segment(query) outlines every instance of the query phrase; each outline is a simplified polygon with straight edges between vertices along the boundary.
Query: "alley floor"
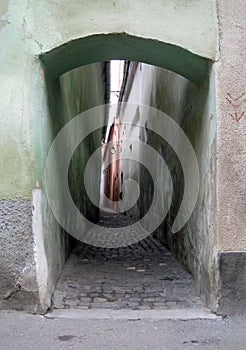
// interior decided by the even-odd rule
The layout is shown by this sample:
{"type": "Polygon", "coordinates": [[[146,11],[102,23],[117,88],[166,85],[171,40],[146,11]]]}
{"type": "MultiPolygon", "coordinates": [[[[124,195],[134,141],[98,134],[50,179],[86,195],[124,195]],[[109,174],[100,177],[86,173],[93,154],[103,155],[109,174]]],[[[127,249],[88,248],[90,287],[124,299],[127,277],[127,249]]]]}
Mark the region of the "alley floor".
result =
{"type": "MultiPolygon", "coordinates": [[[[54,294],[53,303],[53,309],[77,308],[82,309],[108,309],[119,310],[123,309],[138,310],[183,308],[202,309],[204,306],[197,292],[193,278],[167,249],[154,237],[150,236],[141,242],[125,247],[111,249],[93,247],[80,242],[70,256],[65,265],[54,294]]],[[[100,224],[109,225],[124,226],[128,219],[122,215],[103,216],[100,224]]]]}

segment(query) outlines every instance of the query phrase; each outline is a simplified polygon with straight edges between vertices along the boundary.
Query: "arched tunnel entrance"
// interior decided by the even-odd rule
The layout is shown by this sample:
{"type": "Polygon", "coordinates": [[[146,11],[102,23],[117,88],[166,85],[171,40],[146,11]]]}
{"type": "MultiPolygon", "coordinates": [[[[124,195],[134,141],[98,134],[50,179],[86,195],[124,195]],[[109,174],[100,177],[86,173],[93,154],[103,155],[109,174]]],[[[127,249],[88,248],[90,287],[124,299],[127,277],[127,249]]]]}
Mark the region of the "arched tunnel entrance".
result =
{"type": "MultiPolygon", "coordinates": [[[[61,173],[64,169],[59,165],[64,163],[66,149],[73,150],[73,141],[77,136],[69,130],[63,137],[63,152],[54,153],[57,146],[53,147],[53,168],[46,172],[48,203],[55,202],[58,208],[52,215],[47,202],[43,208],[43,219],[47,227],[45,252],[47,267],[48,293],[53,294],[53,307],[91,309],[96,308],[121,309],[204,308],[200,293],[209,299],[210,288],[205,277],[208,273],[214,238],[206,236],[208,226],[205,212],[209,206],[209,195],[211,183],[207,179],[209,168],[208,158],[213,130],[211,115],[214,100],[210,98],[209,65],[207,61],[184,50],[165,44],[128,36],[121,34],[82,39],[78,44],[72,43],[44,55],[42,59],[45,67],[52,142],[60,135],[65,126],[79,114],[93,111],[85,121],[77,125],[78,134],[80,128],[94,131],[86,134],[82,142],[78,142],[69,162],[67,184],[62,179],[61,173]],[[190,171],[188,194],[184,166],[193,170],[193,162],[191,154],[183,152],[184,161],[174,153],[182,148],[183,132],[187,135],[194,150],[203,185],[197,192],[197,201],[192,208],[191,218],[176,230],[172,228],[186,194],[192,198],[192,188],[197,186],[197,172],[190,171]],[[172,135],[173,145],[161,136],[157,129],[164,127],[151,120],[149,111],[141,105],[169,116],[182,132],[172,135]],[[106,244],[93,243],[92,235],[96,241],[102,229],[112,232],[120,228],[126,237],[142,237],[113,245],[109,233],[106,237],[106,244]],[[112,59],[122,59],[122,73],[117,76],[118,88],[112,88],[112,59]],[[146,227],[151,227],[150,235],[141,236],[141,228],[134,226],[146,216],[152,206],[151,219],[145,220],[146,227]],[[68,186],[73,201],[78,210],[77,214],[71,214],[64,187],[68,186]],[[78,212],[94,225],[90,232],[86,222],[76,225],[78,212]],[[137,200],[132,202],[132,195],[136,192],[133,183],[125,187],[125,181],[130,179],[139,185],[137,200]],[[104,122],[98,126],[93,116],[97,114],[97,105],[104,122]],[[85,175],[87,165],[94,152],[99,149],[98,153],[85,175]],[[112,93],[116,94],[118,99],[116,107],[112,108],[112,93]],[[93,201],[87,191],[86,182],[94,194],[93,201]],[[163,211],[168,214],[160,222],[158,217],[163,211]],[[58,226],[53,216],[62,218],[58,226]],[[67,227],[73,232],[79,229],[79,236],[73,235],[67,227]],[[145,163],[146,158],[151,165],[148,169],[145,163]],[[137,163],[136,158],[140,157],[142,165],[137,163]],[[159,200],[159,204],[154,203],[155,195],[159,200]],[[166,169],[162,164],[161,158],[167,164],[166,169]],[[154,154],[149,153],[149,147],[154,150],[154,154]],[[139,145],[145,144],[144,152],[139,145]],[[128,154],[135,154],[130,160],[128,154]]],[[[166,135],[174,129],[167,124],[166,135]]],[[[184,212],[180,217],[188,215],[184,212]]]]}

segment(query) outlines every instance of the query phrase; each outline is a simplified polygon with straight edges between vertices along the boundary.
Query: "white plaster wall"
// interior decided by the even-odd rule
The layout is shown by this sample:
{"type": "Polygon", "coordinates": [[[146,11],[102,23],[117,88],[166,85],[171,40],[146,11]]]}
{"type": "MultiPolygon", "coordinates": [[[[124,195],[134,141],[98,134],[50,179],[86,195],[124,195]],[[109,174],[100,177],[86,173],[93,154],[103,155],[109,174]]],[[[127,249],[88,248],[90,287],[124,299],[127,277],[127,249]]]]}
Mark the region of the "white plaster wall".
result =
{"type": "Polygon", "coordinates": [[[219,61],[215,64],[216,70],[217,125],[217,249],[222,251],[237,250],[246,250],[246,183],[245,179],[246,159],[246,39],[246,27],[245,23],[246,3],[244,0],[235,1],[225,0],[218,0],[219,13],[220,35],[220,54],[219,61]],[[236,113],[238,117],[242,118],[238,121],[234,120],[236,113]],[[231,99],[227,94],[229,93],[235,100],[231,99]]]}
{"type": "Polygon", "coordinates": [[[52,291],[49,285],[49,269],[47,259],[47,252],[46,252],[44,239],[45,235],[44,230],[44,226],[42,220],[43,214],[42,216],[43,204],[43,197],[41,189],[34,189],[33,192],[33,213],[32,228],[34,244],[34,259],[36,267],[37,283],[38,288],[39,292],[39,298],[42,310],[46,310],[50,306],[51,300],[51,295],[52,291]]]}
{"type": "MultiPolygon", "coordinates": [[[[216,232],[216,221],[215,152],[216,121],[215,104],[215,87],[214,72],[212,68],[210,75],[204,82],[200,89],[184,78],[172,72],[156,67],[140,63],[136,71],[127,102],[149,105],[162,111],[174,119],[186,133],[193,147],[197,157],[200,174],[200,185],[198,199],[194,210],[188,222],[179,232],[172,234],[171,229],[183,196],[183,175],[182,170],[174,154],[161,139],[157,139],[151,132],[140,129],[134,125],[121,128],[122,138],[140,140],[155,148],[164,158],[171,173],[174,189],[171,194],[171,185],[160,170],[158,164],[153,156],[153,170],[156,176],[154,180],[158,200],[155,210],[154,216],[159,216],[167,205],[168,199],[172,199],[173,203],[165,221],[158,229],[156,233],[160,239],[168,244],[170,248],[189,269],[195,278],[199,289],[210,306],[216,310],[216,294],[217,288],[215,240],[216,232]]],[[[140,202],[127,213],[137,218],[143,215],[143,208],[149,208],[152,199],[150,182],[137,163],[129,166],[126,161],[121,161],[121,169],[124,173],[124,178],[131,177],[140,184],[142,193],[140,202]]],[[[137,112],[137,105],[135,115],[130,107],[126,106],[121,109],[120,117],[122,121],[132,113],[132,124],[137,123],[139,119],[151,129],[151,122],[146,115],[142,115],[137,112]]],[[[134,146],[132,152],[138,155],[138,159],[144,158],[141,149],[134,146]]],[[[130,151],[124,148],[124,140],[122,144],[123,154],[130,151]]],[[[189,178],[190,183],[194,182],[194,178],[189,178]]],[[[151,218],[156,221],[155,217],[151,218]]]]}

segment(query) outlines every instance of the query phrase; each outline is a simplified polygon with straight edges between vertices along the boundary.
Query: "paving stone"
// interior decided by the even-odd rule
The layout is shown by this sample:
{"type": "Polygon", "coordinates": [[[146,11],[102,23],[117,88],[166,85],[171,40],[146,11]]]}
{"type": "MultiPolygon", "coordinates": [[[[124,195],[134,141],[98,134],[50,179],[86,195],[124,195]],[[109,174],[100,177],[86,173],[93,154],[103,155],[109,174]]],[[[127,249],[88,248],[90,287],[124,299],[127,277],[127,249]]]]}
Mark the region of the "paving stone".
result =
{"type": "Polygon", "coordinates": [[[80,298],[80,304],[83,303],[87,303],[87,304],[91,302],[92,299],[90,298],[80,298]]]}
{"type": "Polygon", "coordinates": [[[151,306],[147,305],[140,305],[136,308],[139,310],[148,310],[152,309],[151,306]]]}
{"type": "Polygon", "coordinates": [[[171,307],[175,307],[176,308],[178,304],[176,304],[178,303],[173,301],[171,302],[167,301],[166,304],[166,306],[171,307]]]}
{"type": "Polygon", "coordinates": [[[87,310],[89,309],[89,304],[83,305],[82,305],[79,303],[76,307],[76,309],[80,309],[87,310]]]}
{"type": "Polygon", "coordinates": [[[92,303],[91,306],[92,309],[103,309],[107,307],[103,304],[98,304],[92,303]]]}
{"type": "Polygon", "coordinates": [[[106,298],[102,298],[98,297],[96,298],[94,298],[93,303],[105,303],[107,301],[106,298]]]}
{"type": "MultiPolygon", "coordinates": [[[[53,300],[54,308],[78,308],[85,309],[102,308],[119,310],[120,309],[136,309],[140,310],[147,309],[198,308],[202,308],[203,304],[196,290],[192,277],[166,248],[154,237],[150,236],[137,244],[119,248],[99,248],[79,243],[70,256],[65,266],[57,285],[53,300]]],[[[126,226],[132,221],[124,215],[114,215],[114,218],[101,217],[101,225],[115,227],[115,224],[126,227],[130,235],[132,228],[126,226]]]]}
{"type": "Polygon", "coordinates": [[[154,302],[155,300],[155,298],[147,298],[149,297],[145,298],[144,296],[143,302],[154,302]]]}
{"type": "Polygon", "coordinates": [[[64,309],[65,307],[65,305],[63,301],[55,301],[53,307],[56,309],[64,309]]]}
{"type": "Polygon", "coordinates": [[[74,307],[80,304],[80,303],[79,299],[73,299],[75,300],[70,299],[66,299],[64,303],[66,305],[64,306],[74,307]]]}

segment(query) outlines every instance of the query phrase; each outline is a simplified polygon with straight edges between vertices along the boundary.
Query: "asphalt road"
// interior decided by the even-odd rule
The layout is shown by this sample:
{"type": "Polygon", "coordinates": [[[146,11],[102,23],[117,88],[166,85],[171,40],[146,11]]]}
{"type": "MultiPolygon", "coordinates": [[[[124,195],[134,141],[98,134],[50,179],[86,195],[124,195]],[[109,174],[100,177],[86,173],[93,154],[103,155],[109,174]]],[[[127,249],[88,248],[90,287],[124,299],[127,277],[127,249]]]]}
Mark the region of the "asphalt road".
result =
{"type": "Polygon", "coordinates": [[[3,350],[30,350],[38,350],[45,349],[58,350],[76,349],[95,350],[99,349],[116,350],[131,349],[138,350],[148,349],[155,350],[163,349],[168,350],[201,349],[246,350],[246,317],[242,317],[226,318],[222,320],[161,320],[157,321],[145,320],[113,320],[59,319],[48,319],[43,316],[12,312],[0,312],[0,349],[3,350]]]}

